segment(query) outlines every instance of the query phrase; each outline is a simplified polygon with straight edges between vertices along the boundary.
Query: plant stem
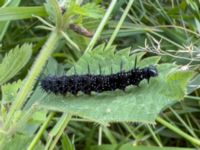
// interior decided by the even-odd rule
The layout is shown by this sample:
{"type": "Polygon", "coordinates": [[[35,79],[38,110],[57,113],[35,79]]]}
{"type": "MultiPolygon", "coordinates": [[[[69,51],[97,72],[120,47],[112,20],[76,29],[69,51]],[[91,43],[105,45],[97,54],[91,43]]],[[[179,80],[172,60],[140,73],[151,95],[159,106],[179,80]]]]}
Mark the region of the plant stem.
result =
{"type": "Polygon", "coordinates": [[[80,49],[78,45],[70,39],[71,38],[67,35],[68,34],[62,31],[61,32],[61,33],[66,40],[69,44],[71,47],[72,45],[72,49],[73,47],[76,51],[80,51],[80,49]]]}
{"type": "Polygon", "coordinates": [[[106,12],[105,15],[102,20],[95,33],[92,39],[86,49],[85,52],[86,53],[92,50],[94,46],[102,31],[109,18],[110,14],[111,16],[112,10],[113,10],[115,5],[117,1],[118,0],[112,0],[109,7],[106,12]]]}
{"type": "Polygon", "coordinates": [[[99,126],[99,130],[98,139],[98,145],[102,145],[102,126],[99,126]]]}
{"type": "Polygon", "coordinates": [[[155,133],[150,126],[150,125],[147,124],[147,127],[153,137],[153,138],[158,145],[160,146],[158,147],[163,147],[162,143],[161,142],[157,137],[155,133]]]}
{"type": "Polygon", "coordinates": [[[190,99],[194,100],[198,100],[199,102],[200,98],[200,97],[187,95],[187,96],[184,97],[190,99]]]}
{"type": "Polygon", "coordinates": [[[110,142],[110,143],[114,145],[117,144],[116,136],[115,138],[114,136],[110,130],[106,127],[102,127],[102,131],[103,131],[107,138],[110,142]]]}
{"type": "Polygon", "coordinates": [[[33,150],[35,146],[39,140],[46,128],[51,120],[55,114],[55,112],[51,112],[46,120],[40,128],[40,129],[37,133],[36,135],[27,149],[28,150],[33,150]]]}
{"type": "Polygon", "coordinates": [[[197,139],[187,134],[178,128],[169,123],[163,119],[159,117],[157,117],[156,121],[160,123],[166,127],[170,129],[176,133],[183,137],[192,143],[196,145],[200,146],[200,140],[197,139]]]}
{"type": "Polygon", "coordinates": [[[197,136],[194,132],[188,125],[187,123],[186,125],[186,123],[176,111],[171,107],[169,107],[170,110],[176,117],[181,123],[188,131],[193,137],[197,138],[197,136]]]}
{"type": "Polygon", "coordinates": [[[129,2],[126,8],[125,9],[125,10],[118,23],[109,41],[106,47],[106,49],[110,47],[111,46],[113,42],[116,37],[117,33],[119,32],[120,28],[124,21],[126,17],[128,12],[132,5],[134,1],[135,0],[129,0],[129,2]]]}
{"type": "Polygon", "coordinates": [[[64,113],[60,120],[59,121],[56,125],[52,130],[50,134],[50,139],[47,144],[45,148],[45,150],[53,150],[53,149],[58,141],[63,132],[71,118],[71,115],[67,113],[64,113]],[[53,139],[53,143],[52,140],[55,135],[54,141],[53,139]]]}
{"type": "Polygon", "coordinates": [[[14,113],[23,106],[24,103],[31,92],[32,88],[33,88],[37,78],[42,70],[46,62],[50,56],[54,49],[58,40],[59,40],[59,35],[57,31],[53,31],[45,44],[42,49],[40,53],[30,71],[27,78],[26,78],[25,82],[19,92],[15,100],[12,105],[9,113],[5,123],[4,128],[5,130],[8,129],[11,122],[13,118],[14,113]]]}

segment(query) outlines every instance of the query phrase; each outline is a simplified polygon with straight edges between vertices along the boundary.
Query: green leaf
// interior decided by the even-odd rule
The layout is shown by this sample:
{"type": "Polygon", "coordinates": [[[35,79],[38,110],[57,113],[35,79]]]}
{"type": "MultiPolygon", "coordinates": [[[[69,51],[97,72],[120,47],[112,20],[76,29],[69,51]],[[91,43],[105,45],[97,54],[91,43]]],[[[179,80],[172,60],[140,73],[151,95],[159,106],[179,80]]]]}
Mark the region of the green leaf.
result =
{"type": "Polygon", "coordinates": [[[101,20],[99,19],[90,18],[86,17],[83,17],[82,22],[82,26],[86,28],[87,30],[94,33],[98,27],[99,23],[100,25],[101,20]]]}
{"type": "Polygon", "coordinates": [[[104,14],[104,9],[100,7],[101,6],[94,4],[96,3],[88,3],[82,6],[82,7],[85,12],[84,16],[85,16],[98,19],[98,18],[102,18],[104,14]]]}
{"type": "Polygon", "coordinates": [[[32,45],[30,44],[25,44],[20,47],[18,46],[16,47],[7,54],[5,56],[1,64],[0,65],[0,84],[2,84],[4,83],[16,75],[28,62],[31,56],[32,52],[32,45]]]}
{"type": "MultiPolygon", "coordinates": [[[[20,128],[17,129],[17,132],[25,135],[33,136],[38,129],[40,125],[44,122],[45,122],[47,114],[47,111],[43,110],[40,110],[35,112],[33,111],[34,112],[30,115],[32,115],[31,118],[25,121],[21,124],[20,123],[20,128]]],[[[27,113],[27,111],[23,111],[23,114],[27,113]]]]}
{"type": "MultiPolygon", "coordinates": [[[[127,87],[125,92],[120,90],[106,92],[100,93],[94,93],[94,92],[90,95],[86,95],[80,92],[76,97],[68,93],[66,96],[61,96],[45,93],[38,87],[31,98],[32,103],[37,102],[41,108],[58,111],[67,112],[93,121],[98,123],[107,124],[111,122],[133,122],[154,123],[155,119],[161,110],[168,105],[173,103],[184,97],[185,93],[181,92],[175,93],[174,91],[171,95],[167,95],[165,92],[172,89],[171,84],[172,79],[176,78],[176,81],[180,83],[174,88],[180,89],[185,92],[186,90],[186,84],[191,77],[191,74],[187,72],[183,72],[183,76],[177,75],[177,66],[170,64],[160,64],[162,65],[157,65],[159,76],[155,78],[151,78],[149,85],[146,80],[140,83],[140,87],[131,86],[127,87]]],[[[130,55],[130,49],[125,49],[116,53],[115,52],[115,47],[113,46],[108,49],[104,49],[104,45],[100,45],[92,51],[88,53],[81,57],[75,66],[76,70],[78,74],[84,74],[88,73],[87,67],[89,63],[91,74],[99,74],[99,64],[101,65],[101,69],[103,74],[110,74],[111,67],[114,73],[119,72],[121,62],[123,62],[123,70],[129,70],[133,68],[135,63],[135,59],[136,55],[130,55]]],[[[150,57],[146,59],[143,59],[141,64],[143,65],[148,62],[147,66],[154,64],[158,61],[159,57],[150,57]]],[[[143,53],[137,54],[138,62],[138,66],[140,66],[140,58],[145,54],[143,53]]],[[[66,73],[69,74],[74,74],[74,67],[66,73]]]]}
{"type": "Polygon", "coordinates": [[[140,67],[148,66],[149,64],[153,65],[158,63],[161,58],[160,56],[152,56],[154,57],[149,57],[145,59],[143,59],[140,63],[140,67]]]}
{"type": "Polygon", "coordinates": [[[67,134],[63,134],[62,137],[61,141],[62,143],[62,149],[65,150],[75,150],[75,148],[68,136],[67,134]]]}
{"type": "Polygon", "coordinates": [[[33,15],[40,16],[47,16],[47,14],[44,8],[45,7],[40,7],[36,6],[38,7],[34,6],[36,7],[10,7],[0,8],[0,21],[4,21],[15,20],[22,19],[33,18],[33,15]]]}
{"type": "Polygon", "coordinates": [[[18,90],[22,84],[22,81],[20,80],[17,81],[13,83],[10,83],[6,84],[1,87],[2,91],[2,100],[3,104],[4,104],[14,101],[14,100],[16,97],[18,90]]]}
{"type": "Polygon", "coordinates": [[[94,18],[98,19],[103,17],[104,13],[104,9],[94,3],[88,3],[82,6],[82,7],[77,4],[73,1],[71,1],[70,7],[67,9],[69,9],[67,13],[70,13],[87,17],[94,18]]]}
{"type": "MultiPolygon", "coordinates": [[[[1,149],[10,150],[27,150],[28,147],[31,142],[32,138],[33,137],[22,135],[16,134],[15,136],[7,138],[6,141],[2,142],[0,146],[1,149]]],[[[44,146],[40,143],[38,143],[35,148],[35,150],[43,150],[44,148],[44,146]]]]}
{"type": "Polygon", "coordinates": [[[187,87],[189,81],[193,76],[193,72],[191,71],[186,71],[188,72],[179,70],[174,72],[173,73],[168,75],[167,79],[167,83],[169,87],[168,90],[165,90],[164,93],[167,97],[171,97],[177,99],[182,99],[184,94],[184,97],[187,93],[187,89],[184,87],[187,87]]]}
{"type": "Polygon", "coordinates": [[[57,28],[60,28],[62,24],[62,13],[58,3],[58,1],[52,0],[47,0],[47,3],[45,4],[45,8],[47,12],[49,15],[50,20],[55,23],[57,28]]]}
{"type": "MultiPolygon", "coordinates": [[[[5,34],[10,23],[9,21],[4,21],[6,22],[0,22],[0,42],[1,42],[5,34]]],[[[11,7],[18,6],[20,2],[20,0],[14,0],[10,1],[10,2],[7,6],[7,7],[11,7]]]]}

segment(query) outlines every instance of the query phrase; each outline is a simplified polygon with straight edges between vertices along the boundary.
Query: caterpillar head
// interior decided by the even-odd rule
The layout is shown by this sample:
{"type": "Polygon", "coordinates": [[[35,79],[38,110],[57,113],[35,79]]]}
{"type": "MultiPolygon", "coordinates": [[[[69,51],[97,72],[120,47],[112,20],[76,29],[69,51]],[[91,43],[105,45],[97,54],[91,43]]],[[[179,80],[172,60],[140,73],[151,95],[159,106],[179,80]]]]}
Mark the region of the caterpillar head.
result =
{"type": "Polygon", "coordinates": [[[145,79],[146,78],[148,82],[149,84],[149,80],[151,77],[155,77],[158,76],[158,71],[156,67],[154,66],[151,66],[144,68],[145,79]]]}
{"type": "Polygon", "coordinates": [[[154,66],[150,66],[146,69],[148,69],[148,73],[150,77],[153,77],[158,76],[158,71],[156,67],[154,66]]]}

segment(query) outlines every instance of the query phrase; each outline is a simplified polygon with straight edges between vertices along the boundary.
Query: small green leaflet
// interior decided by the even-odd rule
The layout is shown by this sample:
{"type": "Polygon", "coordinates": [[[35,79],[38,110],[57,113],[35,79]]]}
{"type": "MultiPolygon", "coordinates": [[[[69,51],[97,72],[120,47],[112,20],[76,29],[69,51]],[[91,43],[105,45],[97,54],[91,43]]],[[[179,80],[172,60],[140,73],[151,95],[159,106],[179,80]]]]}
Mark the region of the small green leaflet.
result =
{"type": "Polygon", "coordinates": [[[0,65],[0,83],[1,85],[6,82],[17,74],[28,62],[31,57],[32,53],[32,45],[30,44],[25,44],[21,46],[22,47],[17,46],[7,54],[5,55],[3,60],[0,65]]]}

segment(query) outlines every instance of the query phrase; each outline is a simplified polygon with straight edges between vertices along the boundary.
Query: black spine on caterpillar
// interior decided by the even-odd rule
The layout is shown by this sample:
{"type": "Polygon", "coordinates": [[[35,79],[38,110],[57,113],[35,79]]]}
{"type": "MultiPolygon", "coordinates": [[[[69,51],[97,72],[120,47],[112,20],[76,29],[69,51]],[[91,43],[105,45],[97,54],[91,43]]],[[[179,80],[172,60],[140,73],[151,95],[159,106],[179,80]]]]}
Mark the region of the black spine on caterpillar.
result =
{"type": "Polygon", "coordinates": [[[43,90],[49,93],[53,93],[57,95],[57,94],[66,95],[67,93],[71,93],[75,95],[80,91],[86,94],[90,94],[92,91],[100,93],[106,91],[113,91],[117,89],[124,90],[127,86],[132,85],[139,86],[139,83],[144,79],[145,79],[149,82],[150,77],[154,77],[158,76],[158,72],[155,66],[150,66],[144,68],[138,69],[140,68],[135,68],[131,70],[126,72],[122,71],[118,73],[109,75],[93,75],[89,73],[84,75],[58,76],[48,76],[45,78],[41,80],[41,86],[43,90]]]}

